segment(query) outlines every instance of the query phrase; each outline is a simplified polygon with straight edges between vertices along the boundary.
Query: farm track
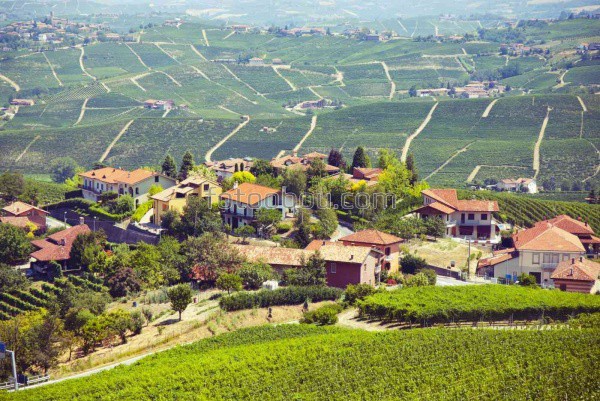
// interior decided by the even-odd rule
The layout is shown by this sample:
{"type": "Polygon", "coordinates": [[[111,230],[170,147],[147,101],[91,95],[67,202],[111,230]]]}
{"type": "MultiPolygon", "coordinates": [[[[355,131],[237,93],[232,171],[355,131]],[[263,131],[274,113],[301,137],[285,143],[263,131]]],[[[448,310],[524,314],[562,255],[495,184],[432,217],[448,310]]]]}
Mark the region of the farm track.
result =
{"type": "Polygon", "coordinates": [[[263,97],[265,96],[250,85],[244,81],[243,81],[232,71],[224,64],[221,64],[229,73],[235,79],[246,86],[258,95],[263,97]]]}
{"type": "Polygon", "coordinates": [[[180,87],[182,87],[182,84],[169,74],[167,72],[163,71],[160,71],[158,72],[166,76],[176,85],[180,87]]]}
{"type": "Polygon", "coordinates": [[[232,32],[225,36],[222,40],[226,40],[227,39],[236,33],[234,32],[236,31],[232,31],[232,32]]]}
{"type": "Polygon", "coordinates": [[[105,89],[107,92],[108,93],[112,92],[111,91],[111,90],[107,85],[106,83],[102,82],[101,83],[101,84],[105,89]]]}
{"type": "Polygon", "coordinates": [[[396,85],[391,76],[389,72],[389,69],[385,61],[382,61],[381,64],[383,68],[387,78],[391,85],[390,93],[389,95],[389,99],[392,100],[396,90],[396,85]]]}
{"type": "Polygon", "coordinates": [[[99,162],[103,162],[109,154],[112,149],[114,146],[118,141],[126,132],[131,125],[135,120],[133,119],[126,123],[126,124],[117,135],[109,145],[99,160],[99,162]]]}
{"type": "Polygon", "coordinates": [[[441,165],[433,171],[426,177],[425,176],[424,180],[427,180],[436,174],[440,171],[446,166],[455,158],[462,153],[466,152],[471,145],[477,141],[473,141],[468,144],[462,148],[458,150],[453,154],[441,165]]]}
{"type": "Polygon", "coordinates": [[[300,141],[293,149],[294,152],[296,152],[300,149],[302,145],[310,136],[316,127],[317,123],[317,115],[314,115],[311,120],[311,124],[309,129],[302,139],[300,141]]]}
{"type": "Polygon", "coordinates": [[[533,178],[537,178],[540,168],[540,149],[541,145],[545,132],[549,119],[550,112],[552,109],[548,106],[546,116],[543,121],[542,126],[539,133],[538,139],[535,144],[534,151],[533,165],[533,169],[535,173],[533,178]]]}
{"type": "Polygon", "coordinates": [[[413,38],[415,34],[418,27],[418,20],[416,20],[414,29],[410,36],[412,38],[413,38]]]}
{"type": "Polygon", "coordinates": [[[56,72],[52,64],[48,58],[45,52],[42,52],[42,53],[48,64],[53,74],[59,85],[60,86],[62,87],[63,85],[62,81],[61,81],[56,72]]]}
{"type": "Polygon", "coordinates": [[[583,100],[580,96],[576,96],[580,103],[582,108],[583,112],[587,112],[588,110],[583,100]]]}
{"type": "Polygon", "coordinates": [[[431,119],[433,114],[439,103],[440,102],[435,102],[435,103],[430,110],[428,114],[424,120],[414,133],[408,137],[403,147],[401,157],[401,162],[405,162],[407,157],[411,142],[423,131],[428,124],[431,119]]]}
{"type": "Polygon", "coordinates": [[[14,88],[16,92],[18,92],[20,91],[20,87],[16,82],[2,74],[0,74],[0,79],[1,79],[6,82],[14,88]]]}
{"type": "Polygon", "coordinates": [[[167,109],[167,111],[166,109],[162,116],[162,118],[166,118],[169,113],[170,113],[171,109],[167,109]]]}
{"type": "Polygon", "coordinates": [[[133,49],[129,44],[125,43],[126,46],[135,56],[144,67],[149,70],[152,70],[149,66],[145,64],[145,63],[142,59],[133,49]]]}
{"type": "Polygon", "coordinates": [[[212,81],[206,74],[197,67],[192,65],[189,65],[192,69],[202,76],[202,77],[208,81],[212,81]]]}
{"type": "Polygon", "coordinates": [[[272,68],[276,74],[288,84],[293,91],[297,90],[296,86],[290,81],[282,75],[277,67],[273,65],[272,68]]]}
{"type": "Polygon", "coordinates": [[[33,139],[33,140],[29,142],[25,148],[18,156],[15,160],[15,163],[19,161],[26,153],[29,149],[35,142],[41,138],[41,136],[40,135],[36,135],[33,139]]]}
{"type": "Polygon", "coordinates": [[[195,53],[201,58],[204,60],[202,61],[208,61],[204,55],[198,51],[194,45],[192,44],[190,44],[190,46],[195,53]]]}
{"type": "Polygon", "coordinates": [[[308,87],[307,87],[312,93],[320,99],[324,98],[319,94],[319,93],[315,91],[314,87],[310,86],[308,87]]]}
{"type": "Polygon", "coordinates": [[[96,82],[97,78],[86,71],[83,60],[85,56],[85,50],[84,46],[82,46],[80,47],[81,51],[79,59],[80,69],[81,67],[82,72],[96,82]]]}
{"type": "Polygon", "coordinates": [[[493,107],[498,100],[499,99],[494,99],[486,108],[483,113],[481,117],[482,118],[487,118],[493,107]]]}
{"type": "Polygon", "coordinates": [[[338,86],[342,87],[344,87],[346,86],[343,80],[344,78],[343,72],[339,71],[335,65],[334,68],[336,72],[336,82],[338,82],[341,84],[338,86]]]}
{"type": "Polygon", "coordinates": [[[467,50],[466,52],[465,48],[461,48],[462,52],[463,50],[464,55],[468,55],[467,50]]]}
{"type": "Polygon", "coordinates": [[[210,47],[210,44],[207,37],[206,30],[204,29],[203,28],[202,33],[206,46],[209,47],[210,47]]]}
{"type": "Polygon", "coordinates": [[[240,116],[238,115],[242,115],[241,114],[234,111],[222,105],[219,105],[218,108],[219,108],[230,113],[240,116]]]}
{"type": "Polygon", "coordinates": [[[155,46],[159,49],[166,55],[178,64],[181,65],[182,63],[162,48],[159,44],[155,43],[155,46]]]}
{"type": "MultiPolygon", "coordinates": [[[[599,174],[600,172],[600,164],[599,162],[596,166],[596,168],[594,174],[584,179],[583,182],[585,182],[593,178],[599,174]]],[[[600,162],[600,150],[595,146],[593,142],[586,139],[586,141],[590,143],[590,144],[595,150],[599,160],[600,162]]]]}
{"type": "Polygon", "coordinates": [[[245,120],[241,123],[230,133],[226,136],[208,151],[205,156],[205,161],[208,162],[212,161],[211,158],[213,153],[218,149],[228,140],[232,137],[239,131],[248,124],[251,119],[249,115],[245,116],[245,120]]]}
{"type": "Polygon", "coordinates": [[[398,18],[397,21],[398,23],[405,32],[408,33],[408,31],[401,21],[398,18]]]}
{"type": "Polygon", "coordinates": [[[482,167],[499,168],[513,168],[526,169],[528,168],[524,166],[510,165],[477,165],[469,175],[467,179],[467,183],[469,183],[473,181],[478,173],[482,167]]]}
{"type": "Polygon", "coordinates": [[[86,109],[86,106],[89,100],[89,98],[85,98],[83,103],[81,109],[79,116],[77,120],[73,125],[73,126],[77,126],[82,120],[84,117],[86,109]]]}

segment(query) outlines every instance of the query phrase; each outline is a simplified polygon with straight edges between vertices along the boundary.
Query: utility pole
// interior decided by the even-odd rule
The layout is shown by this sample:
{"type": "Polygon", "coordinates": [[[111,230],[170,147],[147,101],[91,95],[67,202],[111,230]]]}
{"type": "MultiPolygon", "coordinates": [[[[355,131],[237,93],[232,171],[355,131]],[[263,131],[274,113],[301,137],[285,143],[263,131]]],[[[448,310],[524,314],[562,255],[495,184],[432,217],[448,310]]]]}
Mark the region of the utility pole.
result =
{"type": "Polygon", "coordinates": [[[6,348],[6,344],[2,342],[0,342],[0,360],[5,358],[7,352],[11,356],[12,370],[14,382],[14,390],[17,391],[18,389],[18,383],[16,370],[16,366],[15,355],[14,351],[8,350],[6,348]]]}

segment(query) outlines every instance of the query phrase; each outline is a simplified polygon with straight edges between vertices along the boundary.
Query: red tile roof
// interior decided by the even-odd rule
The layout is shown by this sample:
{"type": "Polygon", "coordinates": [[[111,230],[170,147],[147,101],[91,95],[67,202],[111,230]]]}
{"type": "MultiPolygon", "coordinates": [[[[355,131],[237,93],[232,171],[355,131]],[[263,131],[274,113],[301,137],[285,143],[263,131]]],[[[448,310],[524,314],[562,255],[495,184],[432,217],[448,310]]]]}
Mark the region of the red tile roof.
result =
{"type": "Polygon", "coordinates": [[[345,242],[353,242],[366,243],[376,245],[386,245],[398,243],[403,241],[403,239],[393,235],[387,233],[372,229],[368,229],[366,230],[362,230],[344,237],[340,238],[340,241],[345,242]]]}
{"type": "Polygon", "coordinates": [[[0,223],[13,225],[14,226],[25,229],[30,221],[28,217],[26,216],[3,216],[5,217],[0,217],[0,223]]]}
{"type": "Polygon", "coordinates": [[[600,264],[591,261],[585,258],[570,260],[560,262],[554,271],[551,277],[553,279],[573,280],[580,281],[594,281],[600,278],[600,264]]]}
{"type": "Polygon", "coordinates": [[[130,185],[134,185],[151,177],[157,175],[157,173],[143,169],[137,169],[130,172],[125,170],[109,167],[93,170],[78,174],[82,177],[90,179],[94,179],[111,184],[122,183],[130,185]]]}
{"type": "Polygon", "coordinates": [[[220,195],[222,200],[231,200],[239,203],[251,205],[255,205],[270,196],[280,193],[282,191],[260,185],[248,183],[242,183],[236,188],[234,188],[220,195]]]}
{"type": "Polygon", "coordinates": [[[457,211],[472,212],[498,212],[499,209],[497,201],[478,200],[458,200],[456,189],[428,189],[422,191],[422,194],[431,198],[457,211]]]}
{"type": "Polygon", "coordinates": [[[546,220],[547,222],[568,232],[575,235],[588,234],[594,234],[593,230],[588,224],[578,220],[574,219],[569,216],[565,215],[560,215],[552,219],[546,220]]]}
{"type": "Polygon", "coordinates": [[[494,266],[498,264],[512,259],[516,257],[517,255],[513,252],[505,252],[507,253],[503,253],[487,258],[480,259],[478,263],[478,268],[488,267],[490,266],[494,266]]]}
{"type": "Polygon", "coordinates": [[[42,211],[45,214],[49,214],[48,212],[29,204],[19,201],[17,201],[7,206],[2,209],[2,210],[11,215],[15,216],[19,216],[24,214],[32,210],[42,211]]]}
{"type": "Polygon", "coordinates": [[[51,235],[44,240],[38,240],[32,241],[32,245],[41,248],[30,255],[37,260],[45,262],[50,261],[60,261],[69,259],[72,245],[78,235],[92,232],[86,224],[71,227],[51,235]]]}
{"type": "Polygon", "coordinates": [[[458,211],[471,212],[499,212],[499,207],[497,201],[477,200],[458,200],[457,207],[458,211]]]}
{"type": "Polygon", "coordinates": [[[454,212],[456,210],[451,207],[446,205],[446,204],[439,202],[434,202],[427,205],[425,205],[416,210],[417,212],[428,208],[431,208],[445,214],[450,214],[454,212]]]}
{"type": "Polygon", "coordinates": [[[512,238],[516,249],[520,250],[551,251],[584,252],[585,249],[578,237],[560,228],[546,222],[539,222],[531,228],[515,233],[512,238]]]}
{"type": "Polygon", "coordinates": [[[457,193],[455,189],[428,189],[422,191],[422,194],[427,196],[435,200],[443,203],[457,210],[458,197],[457,199],[457,193]]]}

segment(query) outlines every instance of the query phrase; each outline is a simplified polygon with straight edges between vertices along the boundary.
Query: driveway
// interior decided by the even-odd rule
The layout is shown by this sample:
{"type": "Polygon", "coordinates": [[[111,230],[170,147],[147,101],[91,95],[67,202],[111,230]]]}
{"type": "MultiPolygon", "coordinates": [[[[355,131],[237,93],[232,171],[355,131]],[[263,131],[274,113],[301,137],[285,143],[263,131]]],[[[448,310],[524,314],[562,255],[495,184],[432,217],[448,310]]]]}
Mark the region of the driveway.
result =
{"type": "Polygon", "coordinates": [[[449,277],[441,276],[438,275],[437,278],[436,285],[441,286],[457,286],[470,285],[477,284],[479,283],[468,282],[449,277]]]}

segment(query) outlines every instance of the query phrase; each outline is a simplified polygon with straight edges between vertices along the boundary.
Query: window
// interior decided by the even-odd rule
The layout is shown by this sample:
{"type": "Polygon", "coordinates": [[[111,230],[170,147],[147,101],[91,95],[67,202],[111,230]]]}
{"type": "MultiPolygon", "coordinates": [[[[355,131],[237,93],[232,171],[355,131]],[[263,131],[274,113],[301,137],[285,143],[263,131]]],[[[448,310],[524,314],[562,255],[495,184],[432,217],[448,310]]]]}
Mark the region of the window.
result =
{"type": "Polygon", "coordinates": [[[389,256],[391,252],[391,248],[390,247],[386,247],[385,250],[385,255],[389,256]]]}
{"type": "Polygon", "coordinates": [[[548,253],[544,253],[543,256],[543,263],[550,263],[551,259],[551,255],[548,253]]]}
{"type": "Polygon", "coordinates": [[[482,213],[481,216],[481,220],[486,220],[488,219],[488,215],[484,213],[482,213]]]}
{"type": "Polygon", "coordinates": [[[469,213],[468,216],[468,220],[473,220],[475,219],[475,215],[473,213],[469,213]]]}
{"type": "Polygon", "coordinates": [[[165,211],[166,211],[168,207],[167,204],[162,204],[162,210],[165,211]]]}
{"type": "Polygon", "coordinates": [[[538,253],[533,253],[532,256],[532,264],[539,264],[540,262],[540,254],[538,253]]]}
{"type": "Polygon", "coordinates": [[[159,177],[157,174],[154,178],[155,183],[158,183],[159,181],[159,177]]]}
{"type": "Polygon", "coordinates": [[[566,261],[569,260],[569,254],[563,254],[562,257],[562,261],[566,261]]]}
{"type": "Polygon", "coordinates": [[[208,191],[209,189],[209,184],[204,184],[203,189],[204,191],[208,191]]]}
{"type": "Polygon", "coordinates": [[[135,189],[135,194],[138,195],[139,195],[139,189],[137,186],[135,189]]]}
{"type": "Polygon", "coordinates": [[[335,274],[336,272],[336,267],[337,269],[336,263],[331,263],[330,268],[330,272],[331,274],[335,274]]]}

